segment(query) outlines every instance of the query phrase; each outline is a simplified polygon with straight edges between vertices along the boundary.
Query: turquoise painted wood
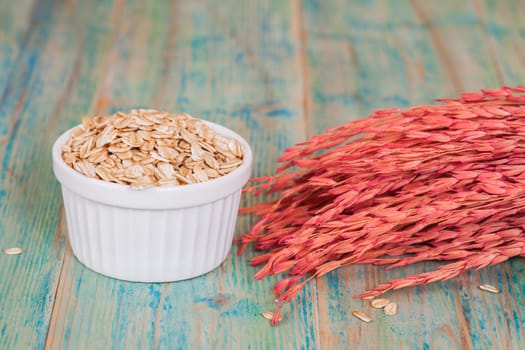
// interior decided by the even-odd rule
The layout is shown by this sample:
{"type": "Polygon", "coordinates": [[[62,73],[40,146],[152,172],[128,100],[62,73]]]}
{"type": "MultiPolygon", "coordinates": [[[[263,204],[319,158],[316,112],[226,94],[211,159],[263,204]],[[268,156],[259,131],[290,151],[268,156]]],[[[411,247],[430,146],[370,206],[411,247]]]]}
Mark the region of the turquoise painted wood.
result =
{"type": "MultiPolygon", "coordinates": [[[[523,65],[518,63],[519,55],[512,53],[524,35],[523,26],[519,21],[511,22],[517,13],[524,12],[523,4],[518,2],[393,2],[369,1],[361,6],[346,6],[346,1],[306,1],[304,5],[304,36],[308,65],[309,86],[305,96],[309,107],[311,133],[316,133],[350,119],[366,116],[375,108],[400,107],[431,102],[435,96],[456,96],[460,91],[477,90],[481,86],[495,87],[522,84],[525,79],[523,65]]],[[[373,267],[353,266],[340,270],[317,282],[319,310],[331,310],[319,313],[320,343],[324,348],[347,347],[358,344],[360,348],[469,349],[523,348],[525,339],[525,280],[523,259],[517,259],[506,264],[467,274],[451,281],[387,294],[388,298],[394,299],[403,311],[394,318],[375,313],[377,319],[371,324],[363,325],[351,315],[349,305],[357,309],[362,304],[351,297],[374,284],[435,267],[431,263],[389,271],[373,267]],[[504,293],[495,296],[480,292],[476,287],[483,283],[505,286],[504,293]]]]}
{"type": "MultiPolygon", "coordinates": [[[[253,252],[237,257],[236,248],[220,268],[201,277],[177,283],[137,284],[106,278],[87,269],[75,259],[69,247],[59,188],[51,172],[50,148],[56,136],[79,121],[85,114],[106,113],[143,106],[188,113],[224,124],[245,136],[253,146],[255,157],[253,175],[266,175],[276,168],[275,161],[284,148],[335,125],[366,116],[375,108],[398,107],[431,102],[433,98],[457,95],[459,91],[525,83],[525,45],[524,2],[517,0],[427,1],[345,0],[181,1],[88,1],[20,0],[0,4],[0,248],[22,246],[24,254],[17,256],[0,255],[0,349],[164,349],[191,348],[258,349],[280,348],[287,349],[519,349],[525,345],[525,259],[518,259],[446,282],[388,294],[400,305],[396,317],[385,317],[352,296],[381,281],[434,267],[431,263],[390,271],[364,266],[346,267],[310,284],[284,312],[284,322],[273,328],[259,313],[274,308],[271,288],[276,278],[255,281],[252,277],[256,270],[247,264],[253,252]],[[368,311],[375,320],[367,325],[350,316],[353,309],[368,311]],[[480,292],[476,287],[483,282],[500,286],[502,293],[495,295],[480,292]]],[[[237,234],[247,231],[253,220],[243,216],[237,224],[237,234]]]]}

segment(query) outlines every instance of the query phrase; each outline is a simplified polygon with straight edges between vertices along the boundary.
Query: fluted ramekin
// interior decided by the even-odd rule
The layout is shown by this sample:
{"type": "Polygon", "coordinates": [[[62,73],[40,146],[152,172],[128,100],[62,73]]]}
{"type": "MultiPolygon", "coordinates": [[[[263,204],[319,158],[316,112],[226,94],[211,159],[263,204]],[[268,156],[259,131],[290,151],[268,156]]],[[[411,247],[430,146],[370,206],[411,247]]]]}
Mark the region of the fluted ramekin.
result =
{"type": "Polygon", "coordinates": [[[61,185],[68,228],[69,241],[74,254],[81,263],[98,273],[122,280],[145,282],[164,282],[181,280],[199,276],[216,268],[225,260],[231,248],[242,188],[249,178],[252,164],[252,153],[249,145],[241,136],[226,128],[211,122],[205,123],[218,134],[237,139],[244,148],[244,157],[242,165],[227,175],[201,183],[171,187],[158,187],[141,190],[133,189],[127,186],[90,178],[70,168],[62,159],[61,148],[67,141],[72,129],[65,132],[54,143],[52,151],[54,173],[61,185]]]}

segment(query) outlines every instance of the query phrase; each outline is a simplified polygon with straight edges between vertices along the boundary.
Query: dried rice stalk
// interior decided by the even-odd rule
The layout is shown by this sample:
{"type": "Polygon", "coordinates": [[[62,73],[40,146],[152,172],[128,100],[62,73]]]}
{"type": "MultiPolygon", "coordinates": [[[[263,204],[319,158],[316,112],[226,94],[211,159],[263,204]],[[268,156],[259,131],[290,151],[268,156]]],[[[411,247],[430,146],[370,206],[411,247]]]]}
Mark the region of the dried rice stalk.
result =
{"type": "Polygon", "coordinates": [[[279,304],[277,315],[281,310],[283,303],[292,300],[307,282],[340,267],[351,264],[377,264],[393,268],[425,261],[436,260],[448,262],[435,270],[389,281],[357,296],[363,298],[372,298],[388,291],[452,278],[469,269],[494,265],[516,256],[525,256],[525,218],[525,85],[465,94],[457,99],[442,100],[444,105],[418,106],[404,110],[394,109],[377,111],[369,117],[333,128],[287,150],[279,160],[283,163],[275,175],[251,180],[256,183],[245,191],[255,195],[279,193],[279,199],[264,202],[242,210],[257,216],[258,220],[249,232],[237,240],[242,242],[239,254],[250,244],[263,253],[251,260],[252,265],[263,265],[255,275],[258,280],[272,274],[287,273],[286,277],[273,287],[279,304]]]}

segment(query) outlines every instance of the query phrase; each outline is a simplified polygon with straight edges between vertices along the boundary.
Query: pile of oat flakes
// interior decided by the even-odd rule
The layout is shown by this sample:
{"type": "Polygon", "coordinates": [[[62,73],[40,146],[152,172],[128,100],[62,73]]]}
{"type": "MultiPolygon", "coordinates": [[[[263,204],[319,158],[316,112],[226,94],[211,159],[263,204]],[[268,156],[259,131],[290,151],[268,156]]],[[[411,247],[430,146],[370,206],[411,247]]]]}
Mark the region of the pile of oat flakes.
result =
{"type": "Polygon", "coordinates": [[[243,148],[237,140],[217,134],[203,122],[186,114],[174,114],[148,109],[136,109],[126,114],[119,112],[111,116],[84,118],[81,126],[73,130],[68,141],[62,148],[62,157],[67,164],[77,171],[89,177],[120,184],[129,185],[133,188],[140,189],[158,186],[175,186],[203,182],[230,173],[242,164],[243,156],[243,148]]]}

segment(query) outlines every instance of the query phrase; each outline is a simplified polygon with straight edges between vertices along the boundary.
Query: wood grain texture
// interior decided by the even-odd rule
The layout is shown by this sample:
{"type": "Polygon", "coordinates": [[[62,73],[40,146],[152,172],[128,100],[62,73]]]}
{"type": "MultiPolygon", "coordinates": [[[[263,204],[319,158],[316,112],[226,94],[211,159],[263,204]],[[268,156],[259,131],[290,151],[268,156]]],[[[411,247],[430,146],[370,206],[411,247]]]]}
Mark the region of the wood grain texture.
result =
{"type": "MultiPolygon", "coordinates": [[[[246,137],[252,145],[257,160],[253,174],[266,174],[274,168],[277,156],[284,148],[305,138],[302,116],[302,85],[298,69],[294,68],[298,59],[294,28],[290,25],[291,5],[279,1],[239,4],[235,1],[219,4],[212,1],[190,2],[148,2],[113,3],[111,9],[95,7],[88,3],[77,4],[72,10],[76,15],[88,12],[109,12],[109,18],[102,17],[98,23],[111,42],[107,47],[89,52],[86,59],[99,61],[103,67],[94,93],[90,91],[92,111],[106,113],[141,106],[150,106],[172,111],[188,111],[194,115],[224,124],[246,137]]],[[[252,277],[255,269],[247,265],[249,254],[238,258],[232,254],[219,269],[199,278],[172,284],[136,284],[109,279],[92,272],[78,263],[67,247],[45,348],[107,348],[117,349],[140,348],[212,348],[218,344],[225,348],[263,348],[267,347],[302,348],[315,348],[315,291],[313,284],[286,316],[291,320],[279,328],[271,328],[260,312],[274,309],[270,280],[255,284],[252,277]]],[[[64,116],[63,126],[78,121],[79,114],[90,112],[86,110],[64,116]]],[[[246,219],[239,222],[238,231],[246,231],[251,223],[246,219]]],[[[87,33],[89,42],[93,33],[87,33]]]]}
{"type": "MultiPolygon", "coordinates": [[[[329,127],[367,116],[375,108],[405,107],[430,102],[436,97],[457,95],[460,91],[519,84],[525,80],[525,72],[519,62],[523,60],[523,48],[517,44],[523,33],[523,26],[514,14],[523,10],[518,2],[488,2],[478,1],[471,3],[412,1],[389,2],[381,1],[354,2],[348,7],[345,1],[325,2],[310,0],[304,2],[304,35],[310,83],[307,97],[311,102],[312,133],[318,133],[329,127]]],[[[408,349],[467,349],[520,348],[523,343],[523,325],[525,321],[523,290],[525,286],[524,259],[516,259],[508,263],[478,272],[471,272],[451,281],[427,286],[387,293],[386,297],[395,300],[399,306],[398,316],[390,317],[351,297],[377,284],[395,278],[434,268],[439,265],[428,263],[391,271],[374,267],[352,266],[337,271],[317,281],[319,306],[320,343],[322,348],[350,347],[357,343],[360,349],[408,349]],[[488,295],[476,289],[482,283],[507,286],[501,295],[488,295]],[[363,310],[375,319],[372,324],[363,324],[351,315],[351,310],[363,310]]]]}
{"type": "MultiPolygon", "coordinates": [[[[525,264],[522,258],[477,272],[470,272],[448,282],[388,293],[400,305],[396,317],[388,317],[352,296],[380,282],[438,266],[432,263],[388,271],[373,267],[356,266],[343,268],[310,284],[284,312],[285,320],[277,327],[270,327],[260,312],[274,309],[271,289],[277,278],[254,281],[255,269],[247,265],[254,252],[236,257],[237,246],[218,269],[198,278],[177,283],[147,284],[118,281],[96,274],[79,263],[68,246],[59,187],[51,172],[50,151],[52,142],[64,130],[78,123],[81,116],[147,106],[172,111],[182,111],[226,125],[243,135],[253,146],[255,160],[253,176],[271,174],[282,149],[333,126],[366,116],[375,108],[400,107],[431,102],[436,97],[456,96],[459,91],[525,83],[525,25],[522,20],[525,3],[519,0],[421,1],[354,0],[172,1],[109,0],[103,1],[16,0],[0,2],[0,248],[19,246],[26,250],[21,256],[0,255],[0,349],[175,349],[180,348],[281,349],[520,349],[525,342],[525,264]],[[483,283],[498,285],[503,292],[495,295],[478,291],[477,286],[483,283]],[[361,323],[350,314],[359,308],[374,318],[371,324],[361,323]]],[[[254,220],[249,217],[240,217],[236,233],[246,232],[254,220]]],[[[246,197],[245,204],[252,204],[254,199],[246,197]]]]}
{"type": "Polygon", "coordinates": [[[34,3],[23,1],[15,3],[3,2],[0,11],[2,19],[2,35],[0,40],[1,84],[0,123],[0,175],[0,245],[2,249],[13,246],[24,248],[24,254],[17,256],[0,255],[0,347],[7,349],[43,348],[47,331],[65,245],[64,237],[59,234],[58,224],[60,215],[58,204],[61,200],[57,184],[51,173],[49,151],[55,135],[45,127],[55,122],[54,113],[66,94],[64,77],[68,76],[74,65],[70,56],[58,54],[57,49],[51,46],[50,39],[59,28],[53,25],[56,14],[61,10],[54,4],[44,1],[34,3]],[[62,62],[50,71],[49,67],[58,60],[62,62]]]}

